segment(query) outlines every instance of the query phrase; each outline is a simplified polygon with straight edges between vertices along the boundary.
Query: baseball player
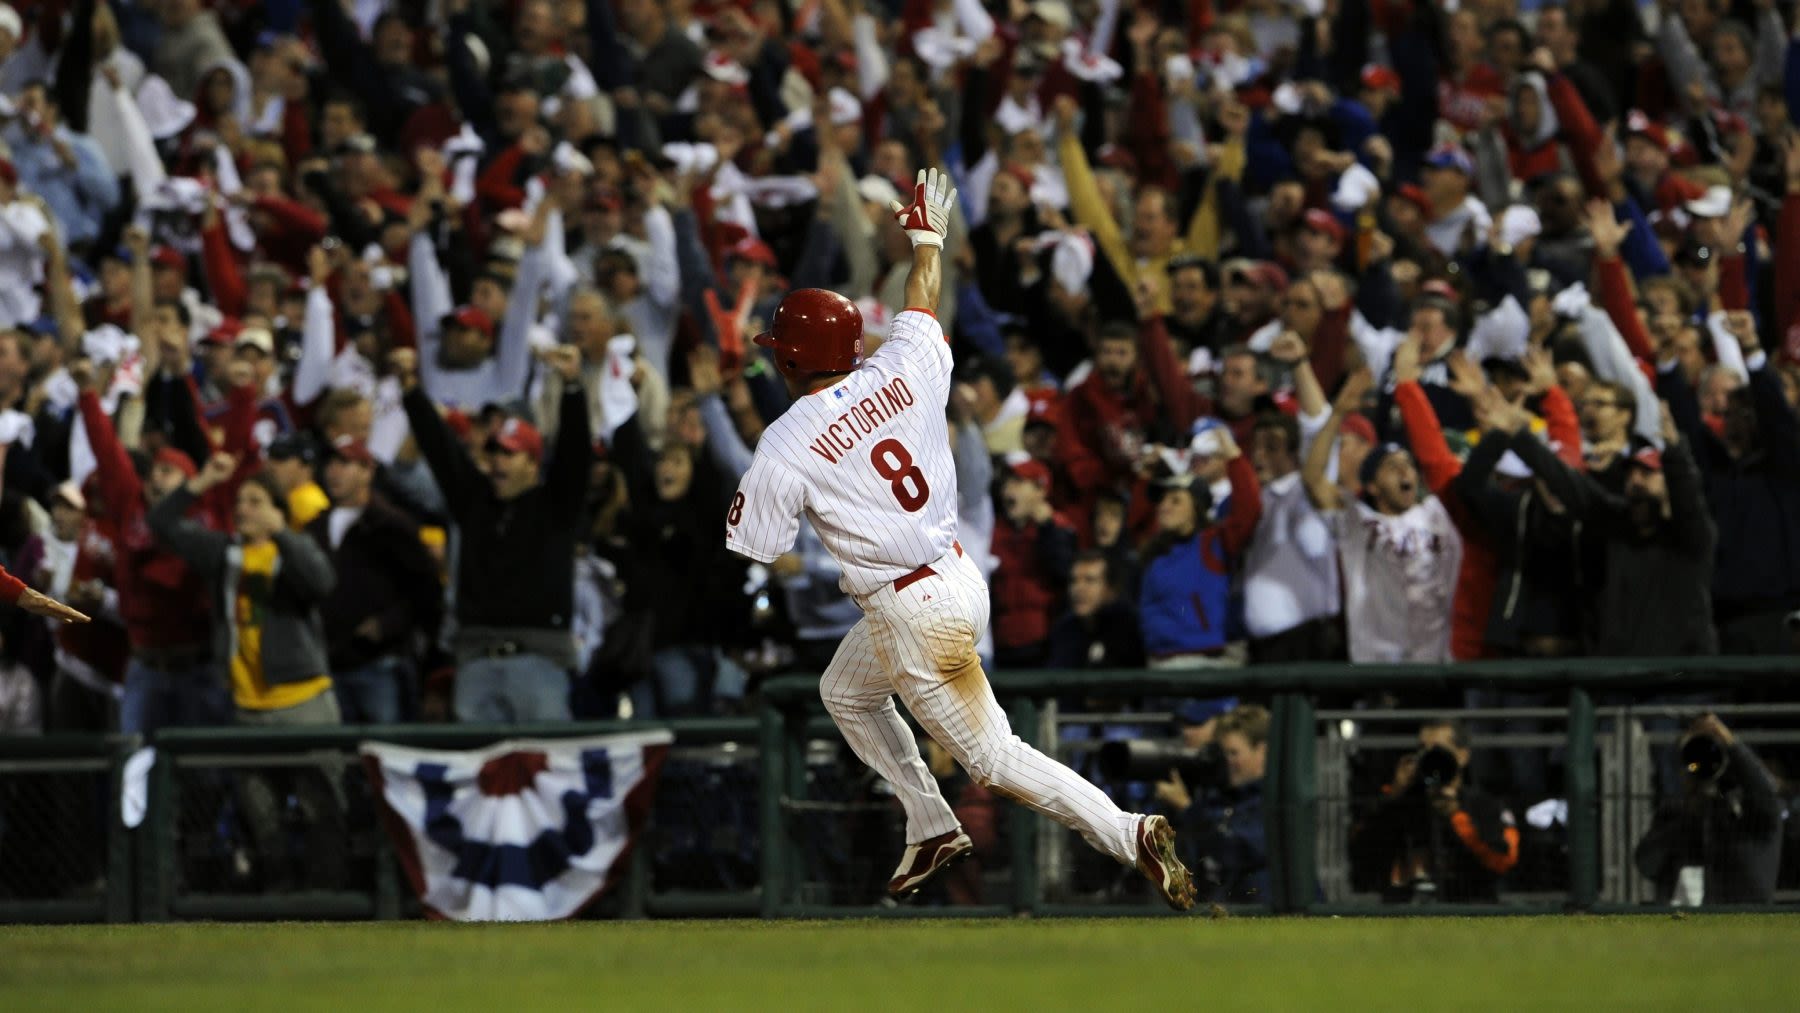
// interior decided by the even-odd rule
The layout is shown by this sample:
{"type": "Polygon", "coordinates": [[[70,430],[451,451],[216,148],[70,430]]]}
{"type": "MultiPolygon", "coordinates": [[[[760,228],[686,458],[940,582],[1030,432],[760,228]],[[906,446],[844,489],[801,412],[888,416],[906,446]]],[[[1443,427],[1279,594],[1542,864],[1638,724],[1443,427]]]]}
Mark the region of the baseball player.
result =
{"type": "Polygon", "coordinates": [[[977,783],[1080,832],[1093,847],[1142,872],[1171,906],[1185,911],[1195,900],[1190,874],[1175,855],[1174,832],[1165,818],[1122,812],[1102,791],[1015,736],[988,683],[975,649],[989,622],[989,588],[956,539],[958,497],[946,418],[953,360],[934,312],[939,299],[941,250],[956,197],[946,174],[921,170],[910,205],[891,204],[914,249],[904,310],[892,319],[886,341],[866,361],[862,354],[863,323],[857,306],[839,294],[815,289],[796,290],[782,299],[758,345],[770,349],[795,401],[763,434],[726,516],[726,544],[739,554],[768,564],[791,548],[803,513],[842,567],[841,585],[864,612],[824,671],[820,691],[827,710],[857,755],[892,784],[907,813],[907,847],[887,890],[895,897],[909,896],[973,847],[937,787],[892,699],[896,693],[925,730],[963,765],[977,783]]]}

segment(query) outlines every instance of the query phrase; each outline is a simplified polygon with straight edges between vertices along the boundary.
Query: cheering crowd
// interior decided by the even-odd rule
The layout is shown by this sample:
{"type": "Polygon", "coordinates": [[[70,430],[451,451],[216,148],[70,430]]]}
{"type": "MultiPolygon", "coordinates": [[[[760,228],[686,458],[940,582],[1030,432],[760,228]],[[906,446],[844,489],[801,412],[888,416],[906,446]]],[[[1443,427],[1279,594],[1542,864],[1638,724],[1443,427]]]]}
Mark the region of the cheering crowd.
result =
{"type": "Polygon", "coordinates": [[[5,728],[150,732],[170,724],[553,720],[732,712],[770,672],[818,672],[858,614],[814,532],[766,568],[726,553],[721,520],[760,432],[788,395],[752,340],[790,289],[828,287],[859,302],[872,349],[901,301],[909,246],[887,211],[921,164],[947,168],[962,196],[945,254],[944,321],[958,364],[951,413],[963,546],[987,571],[994,601],[988,656],[998,668],[1186,668],[1310,660],[1439,662],[1480,658],[1794,653],[1800,570],[1800,19],[1785,0],[1578,0],[1564,7],[1420,0],[805,0],[444,0],[46,1],[0,7],[0,563],[97,620],[75,628],[6,615],[0,708],[5,728]]]}

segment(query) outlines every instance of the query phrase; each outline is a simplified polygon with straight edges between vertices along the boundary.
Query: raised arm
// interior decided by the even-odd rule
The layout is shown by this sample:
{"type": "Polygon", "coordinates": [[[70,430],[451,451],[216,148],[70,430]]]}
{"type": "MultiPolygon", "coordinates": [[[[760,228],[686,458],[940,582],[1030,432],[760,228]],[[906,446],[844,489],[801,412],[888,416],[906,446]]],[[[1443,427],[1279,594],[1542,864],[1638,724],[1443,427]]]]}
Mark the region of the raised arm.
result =
{"type": "Polygon", "coordinates": [[[905,231],[913,247],[913,261],[905,286],[905,309],[921,309],[936,315],[942,284],[941,252],[948,232],[957,194],[948,174],[934,168],[919,170],[911,204],[903,206],[897,201],[890,202],[895,219],[905,231]]]}
{"type": "Polygon", "coordinates": [[[1247,456],[1242,453],[1227,427],[1216,431],[1222,442],[1222,454],[1227,460],[1227,474],[1230,486],[1230,509],[1220,525],[1222,542],[1228,556],[1238,558],[1250,542],[1260,521],[1262,510],[1260,487],[1253,467],[1247,456]]]}
{"type": "Polygon", "coordinates": [[[327,388],[335,356],[335,311],[327,286],[331,269],[323,248],[315,247],[307,255],[312,286],[307,294],[302,327],[302,352],[294,372],[292,392],[294,403],[302,406],[312,404],[327,388]]]}
{"type": "Polygon", "coordinates": [[[210,579],[222,568],[230,538],[223,533],[210,530],[187,516],[193,506],[237,470],[237,461],[228,454],[218,454],[208,459],[203,470],[157,503],[149,512],[148,525],[160,543],[210,579]]]}
{"type": "Polygon", "coordinates": [[[1344,418],[1357,410],[1373,384],[1373,375],[1365,366],[1349,375],[1339,393],[1330,416],[1309,449],[1302,470],[1302,480],[1309,499],[1316,508],[1323,511],[1337,510],[1343,506],[1341,488],[1329,475],[1329,466],[1335,455],[1336,443],[1344,418]]]}
{"type": "Polygon", "coordinates": [[[591,423],[589,417],[588,394],[582,383],[582,363],[580,351],[573,346],[561,345],[547,353],[546,361],[563,382],[557,435],[551,449],[544,479],[546,490],[551,493],[552,501],[576,514],[583,508],[583,492],[587,484],[592,456],[591,423]]]}
{"type": "Polygon", "coordinates": [[[390,353],[391,372],[398,380],[404,393],[403,405],[417,445],[454,515],[471,505],[484,479],[468,453],[458,442],[438,413],[437,407],[419,386],[417,353],[411,349],[396,349],[390,353]]]}

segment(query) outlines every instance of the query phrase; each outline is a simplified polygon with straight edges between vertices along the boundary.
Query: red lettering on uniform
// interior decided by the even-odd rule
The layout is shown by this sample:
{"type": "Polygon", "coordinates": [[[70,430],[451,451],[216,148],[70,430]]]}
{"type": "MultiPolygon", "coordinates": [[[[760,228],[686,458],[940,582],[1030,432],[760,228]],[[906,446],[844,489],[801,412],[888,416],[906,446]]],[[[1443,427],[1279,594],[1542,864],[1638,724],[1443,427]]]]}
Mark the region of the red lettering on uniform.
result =
{"type": "Polygon", "coordinates": [[[829,463],[836,464],[838,460],[837,450],[833,447],[825,437],[822,436],[811,444],[811,450],[829,463]]]}
{"type": "Polygon", "coordinates": [[[886,409],[887,414],[891,417],[902,411],[905,407],[900,401],[899,397],[892,391],[891,386],[879,389],[882,402],[886,409]]]}
{"type": "Polygon", "coordinates": [[[850,440],[847,436],[841,435],[837,432],[841,423],[834,422],[828,428],[827,433],[836,443],[841,450],[848,451],[854,448],[854,441],[850,440]]]}
{"type": "Polygon", "coordinates": [[[856,406],[870,419],[871,427],[881,424],[885,419],[880,411],[879,407],[872,398],[865,398],[856,406]]]}
{"type": "Polygon", "coordinates": [[[914,404],[914,396],[904,379],[896,377],[891,386],[896,392],[905,406],[909,407],[914,404]]]}

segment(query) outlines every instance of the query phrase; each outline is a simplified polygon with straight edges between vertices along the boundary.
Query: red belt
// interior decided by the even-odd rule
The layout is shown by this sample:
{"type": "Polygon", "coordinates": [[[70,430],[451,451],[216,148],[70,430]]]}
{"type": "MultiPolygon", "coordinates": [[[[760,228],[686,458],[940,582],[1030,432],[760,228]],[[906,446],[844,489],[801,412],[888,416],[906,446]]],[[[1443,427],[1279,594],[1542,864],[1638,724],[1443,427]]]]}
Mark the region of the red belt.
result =
{"type": "MultiPolygon", "coordinates": [[[[936,571],[928,564],[920,567],[897,579],[893,583],[893,589],[897,592],[902,591],[919,580],[936,575],[936,571]]],[[[953,541],[953,547],[960,558],[963,553],[959,541],[953,541]]]]}

